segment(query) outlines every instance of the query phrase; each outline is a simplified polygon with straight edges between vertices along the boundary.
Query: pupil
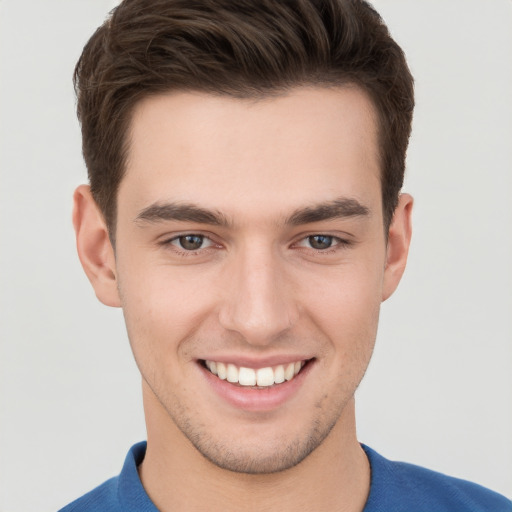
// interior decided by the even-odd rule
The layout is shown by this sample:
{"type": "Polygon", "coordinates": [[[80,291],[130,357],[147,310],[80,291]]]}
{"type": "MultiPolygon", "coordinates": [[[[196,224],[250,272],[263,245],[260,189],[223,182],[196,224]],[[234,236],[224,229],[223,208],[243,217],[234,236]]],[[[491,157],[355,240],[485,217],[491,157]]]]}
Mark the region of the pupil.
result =
{"type": "Polygon", "coordinates": [[[309,236],[309,242],[312,247],[316,249],[326,249],[330,247],[331,247],[333,237],[330,236],[320,235],[309,236]]]}
{"type": "Polygon", "coordinates": [[[179,239],[180,244],[184,249],[189,250],[196,250],[200,248],[203,242],[203,236],[197,235],[187,235],[185,236],[181,236],[179,239]]]}

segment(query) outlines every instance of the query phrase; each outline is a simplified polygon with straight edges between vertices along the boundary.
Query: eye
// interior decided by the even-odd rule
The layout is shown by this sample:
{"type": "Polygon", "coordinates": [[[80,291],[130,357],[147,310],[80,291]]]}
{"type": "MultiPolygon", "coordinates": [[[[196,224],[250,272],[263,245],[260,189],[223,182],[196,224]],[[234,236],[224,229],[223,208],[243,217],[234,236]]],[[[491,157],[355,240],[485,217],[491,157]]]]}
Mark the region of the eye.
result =
{"type": "Polygon", "coordinates": [[[192,234],[187,234],[176,237],[169,241],[171,244],[180,248],[186,251],[195,251],[209,247],[212,245],[212,241],[204,235],[192,234]]]}
{"type": "Polygon", "coordinates": [[[338,241],[335,237],[326,235],[312,235],[307,237],[304,241],[308,243],[310,247],[317,250],[328,249],[334,245],[337,245],[338,241]]]}
{"type": "Polygon", "coordinates": [[[325,235],[313,235],[306,238],[311,247],[318,250],[327,249],[332,246],[334,241],[334,237],[325,235]]]}
{"type": "Polygon", "coordinates": [[[337,245],[341,242],[337,237],[326,235],[321,234],[317,234],[306,237],[299,245],[302,246],[310,247],[316,250],[325,250],[337,245]]]}

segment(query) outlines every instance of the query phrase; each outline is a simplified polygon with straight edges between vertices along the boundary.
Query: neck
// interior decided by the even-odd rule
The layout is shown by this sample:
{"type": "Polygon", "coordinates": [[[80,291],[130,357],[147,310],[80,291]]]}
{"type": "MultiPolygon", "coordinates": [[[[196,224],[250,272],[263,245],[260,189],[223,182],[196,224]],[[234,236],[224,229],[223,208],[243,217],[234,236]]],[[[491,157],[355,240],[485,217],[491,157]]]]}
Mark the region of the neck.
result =
{"type": "Polygon", "coordinates": [[[363,510],[369,492],[370,482],[370,470],[367,458],[357,440],[355,432],[355,411],[353,398],[346,406],[339,420],[322,444],[295,467],[277,473],[257,475],[232,472],[218,467],[203,457],[168,417],[166,412],[149,390],[144,389],[144,400],[148,438],[148,445],[145,458],[138,471],[144,488],[155,505],[161,512],[200,510],[229,512],[243,510],[251,511],[262,510],[285,512],[329,510],[329,511],[358,512],[363,510]]]}

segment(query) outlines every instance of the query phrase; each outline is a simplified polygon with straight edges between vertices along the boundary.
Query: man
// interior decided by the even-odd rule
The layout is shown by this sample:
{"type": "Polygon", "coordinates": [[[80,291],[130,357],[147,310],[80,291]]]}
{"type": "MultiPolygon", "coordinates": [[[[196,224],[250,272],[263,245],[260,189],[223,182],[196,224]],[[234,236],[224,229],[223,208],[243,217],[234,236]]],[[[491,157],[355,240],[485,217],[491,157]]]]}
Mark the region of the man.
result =
{"type": "Polygon", "coordinates": [[[76,70],[79,115],[90,186],[80,186],[75,193],[74,222],[80,259],[100,301],[123,309],[131,346],[142,377],[148,441],[130,449],[122,473],[63,510],[443,510],[511,510],[509,500],[473,484],[401,463],[392,463],[356,441],[354,394],[370,359],[376,335],[380,304],[393,293],[404,271],[411,235],[412,197],[400,193],[414,102],[412,80],[403,55],[374,10],[365,2],[354,0],[263,2],[126,0],[88,42],[76,70]]]}

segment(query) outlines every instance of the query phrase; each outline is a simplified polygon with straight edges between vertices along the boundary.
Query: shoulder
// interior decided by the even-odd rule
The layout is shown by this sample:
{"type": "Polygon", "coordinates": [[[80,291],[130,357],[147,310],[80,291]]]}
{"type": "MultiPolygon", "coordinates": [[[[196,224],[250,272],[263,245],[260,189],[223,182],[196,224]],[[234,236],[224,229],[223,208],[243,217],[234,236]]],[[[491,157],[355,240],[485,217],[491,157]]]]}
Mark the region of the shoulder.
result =
{"type": "Polygon", "coordinates": [[[113,512],[157,512],[156,508],[147,495],[139,478],[137,468],[144,458],[147,443],[143,442],[135,445],[131,448],[127,455],[120,475],[110,479],[62,509],[58,512],[102,512],[106,511],[113,512]]]}
{"type": "Polygon", "coordinates": [[[121,511],[120,505],[117,497],[118,477],[115,477],[108,480],[99,486],[63,508],[58,512],[77,512],[86,511],[91,512],[108,510],[114,512],[121,511]]]}
{"type": "Polygon", "coordinates": [[[411,464],[391,461],[386,459],[370,448],[363,446],[371,465],[371,488],[365,512],[373,512],[389,510],[396,512],[413,510],[417,512],[427,511],[448,512],[454,511],[467,512],[512,512],[512,502],[500,494],[468,481],[452,477],[411,464]]]}

